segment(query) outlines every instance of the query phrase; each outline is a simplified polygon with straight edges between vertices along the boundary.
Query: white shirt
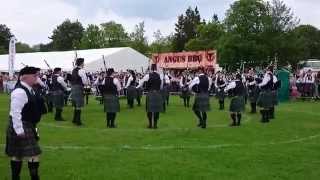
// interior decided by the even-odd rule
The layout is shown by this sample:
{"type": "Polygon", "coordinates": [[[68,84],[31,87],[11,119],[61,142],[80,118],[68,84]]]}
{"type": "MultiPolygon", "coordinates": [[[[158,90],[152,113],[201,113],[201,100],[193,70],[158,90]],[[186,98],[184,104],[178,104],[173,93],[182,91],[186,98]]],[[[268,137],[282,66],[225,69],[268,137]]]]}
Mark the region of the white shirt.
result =
{"type": "MultiPolygon", "coordinates": [[[[117,78],[113,78],[113,83],[116,87],[118,92],[121,90],[121,86],[120,82],[117,78]]],[[[102,85],[105,85],[105,78],[102,82],[102,85]]]]}
{"type": "MultiPolygon", "coordinates": [[[[145,82],[147,82],[149,79],[149,74],[147,74],[139,81],[139,85],[135,88],[141,88],[145,82]]],[[[163,76],[164,75],[160,74],[161,86],[160,86],[162,90],[163,84],[163,76]]],[[[170,84],[170,79],[169,82],[170,84]]]]}
{"type": "MultiPolygon", "coordinates": [[[[28,97],[25,91],[21,88],[16,88],[11,94],[10,113],[10,115],[12,118],[13,127],[17,135],[25,134],[24,133],[23,124],[21,119],[22,117],[21,113],[24,106],[28,101],[28,97]]],[[[27,88],[30,92],[30,93],[34,93],[32,89],[29,85],[22,81],[21,80],[21,85],[27,88]]]]}
{"type": "Polygon", "coordinates": [[[236,86],[236,81],[240,81],[238,80],[234,81],[233,81],[228,84],[224,90],[226,92],[230,90],[230,89],[234,89],[236,86]]]}
{"type": "Polygon", "coordinates": [[[134,77],[130,76],[127,81],[126,84],[125,88],[128,88],[133,80],[133,78],[134,77]]]}
{"type": "MultiPolygon", "coordinates": [[[[200,82],[200,81],[199,77],[195,77],[191,82],[189,85],[189,89],[191,90],[193,86],[199,84],[200,82]]],[[[210,90],[212,84],[212,80],[209,76],[208,78],[209,82],[208,90],[210,90]]],[[[203,75],[204,74],[200,74],[199,76],[203,75]]]]}
{"type": "Polygon", "coordinates": [[[82,79],[82,83],[85,85],[89,85],[88,77],[87,79],[86,73],[84,69],[79,69],[78,74],[81,78],[82,79]]]}
{"type": "MultiPolygon", "coordinates": [[[[184,83],[183,85],[183,78],[184,78],[183,76],[180,80],[180,84],[179,82],[180,86],[180,87],[184,87],[185,85],[184,83]]],[[[188,85],[190,84],[190,78],[189,77],[185,77],[186,79],[186,85],[188,85]]]]}
{"type": "Polygon", "coordinates": [[[307,83],[314,83],[315,80],[313,75],[312,74],[310,75],[311,77],[310,81],[308,78],[308,74],[307,73],[304,77],[304,82],[307,83]]]}
{"type": "MultiPolygon", "coordinates": [[[[265,86],[270,80],[271,78],[269,74],[270,73],[266,73],[264,76],[263,80],[262,81],[259,85],[259,87],[265,86]]],[[[277,77],[273,75],[273,83],[276,83],[277,81],[277,77]]]]}
{"type": "Polygon", "coordinates": [[[66,82],[65,84],[64,78],[58,75],[57,80],[57,82],[63,86],[66,91],[68,88],[66,82]]]}
{"type": "Polygon", "coordinates": [[[37,81],[37,82],[41,87],[45,88],[46,86],[46,85],[38,76],[37,81]]]}

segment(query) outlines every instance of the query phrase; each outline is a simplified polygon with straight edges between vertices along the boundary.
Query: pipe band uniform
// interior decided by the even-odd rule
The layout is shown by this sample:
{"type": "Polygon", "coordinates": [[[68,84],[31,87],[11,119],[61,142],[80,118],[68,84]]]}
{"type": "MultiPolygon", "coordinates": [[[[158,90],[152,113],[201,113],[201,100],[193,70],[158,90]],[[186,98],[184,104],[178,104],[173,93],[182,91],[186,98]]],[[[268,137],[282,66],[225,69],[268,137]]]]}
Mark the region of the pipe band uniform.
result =
{"type": "Polygon", "coordinates": [[[72,103],[74,107],[74,111],[73,122],[74,124],[79,126],[82,125],[81,116],[81,109],[84,105],[84,86],[88,85],[88,80],[84,68],[83,70],[84,64],[84,59],[82,58],[78,58],[76,61],[76,66],[73,70],[72,72],[71,87],[71,95],[72,103]]]}
{"type": "Polygon", "coordinates": [[[19,79],[14,89],[11,94],[10,113],[9,120],[9,124],[7,130],[6,144],[5,151],[7,155],[11,158],[11,169],[12,179],[20,179],[20,174],[22,166],[22,161],[27,158],[28,162],[28,165],[30,176],[32,180],[38,180],[39,178],[38,169],[40,164],[39,161],[39,156],[42,152],[38,143],[39,137],[37,131],[37,125],[41,119],[42,112],[40,106],[42,106],[39,102],[36,94],[33,87],[38,84],[38,74],[40,70],[39,68],[31,67],[26,67],[21,69],[19,75],[19,79]]]}

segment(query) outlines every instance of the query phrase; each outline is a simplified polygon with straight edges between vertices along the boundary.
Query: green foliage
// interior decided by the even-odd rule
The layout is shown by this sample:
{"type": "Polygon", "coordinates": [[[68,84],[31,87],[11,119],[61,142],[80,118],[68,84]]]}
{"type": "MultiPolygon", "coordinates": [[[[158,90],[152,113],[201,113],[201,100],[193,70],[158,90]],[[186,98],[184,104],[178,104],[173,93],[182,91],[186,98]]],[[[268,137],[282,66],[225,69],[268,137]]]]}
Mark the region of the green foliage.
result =
{"type": "Polygon", "coordinates": [[[145,27],[144,22],[140,22],[139,24],[135,25],[135,30],[130,34],[130,38],[131,42],[130,43],[130,47],[131,47],[136,50],[143,54],[147,55],[147,53],[149,49],[147,39],[145,35],[145,27]]]}
{"type": "Polygon", "coordinates": [[[36,52],[35,51],[35,50],[27,44],[26,43],[18,42],[16,44],[16,52],[19,53],[36,52]]]}
{"type": "Polygon", "coordinates": [[[173,40],[173,50],[179,52],[185,50],[185,44],[190,40],[196,37],[197,35],[197,28],[201,23],[201,17],[197,7],[194,10],[190,7],[186,10],[185,15],[181,14],[178,18],[178,21],[175,25],[175,32],[173,40]]]}
{"type": "Polygon", "coordinates": [[[150,48],[151,53],[158,53],[171,52],[172,50],[172,36],[165,37],[162,35],[160,30],[156,30],[158,31],[154,32],[154,41],[151,43],[150,48]]]}
{"type": "Polygon", "coordinates": [[[101,26],[101,36],[102,38],[101,47],[106,47],[104,48],[111,47],[119,47],[126,46],[129,40],[128,34],[126,32],[123,26],[113,21],[109,21],[111,22],[102,23],[101,26]]]}
{"type": "Polygon", "coordinates": [[[72,22],[68,19],[61,23],[63,24],[58,25],[56,29],[54,30],[52,35],[50,38],[52,41],[53,45],[53,49],[56,50],[63,51],[77,49],[80,47],[80,43],[83,35],[84,29],[82,25],[79,21],[72,22]]]}
{"type": "Polygon", "coordinates": [[[103,47],[102,44],[103,40],[102,39],[102,33],[98,26],[93,24],[90,24],[86,29],[81,40],[81,49],[95,49],[103,47]]]}
{"type": "Polygon", "coordinates": [[[2,24],[0,24],[0,54],[7,54],[9,50],[9,46],[10,38],[14,35],[12,35],[10,30],[6,25],[2,24]]]}

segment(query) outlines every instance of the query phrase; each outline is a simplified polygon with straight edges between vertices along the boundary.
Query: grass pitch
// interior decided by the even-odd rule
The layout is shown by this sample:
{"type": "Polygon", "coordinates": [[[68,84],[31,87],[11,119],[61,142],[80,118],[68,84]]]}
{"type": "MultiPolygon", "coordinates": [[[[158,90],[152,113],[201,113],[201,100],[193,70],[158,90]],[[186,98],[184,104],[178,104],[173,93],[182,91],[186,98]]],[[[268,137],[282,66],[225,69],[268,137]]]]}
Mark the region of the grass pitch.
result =
{"type": "MultiPolygon", "coordinates": [[[[117,116],[118,129],[107,129],[102,106],[92,98],[83,111],[82,116],[84,127],[76,127],[71,124],[72,114],[72,107],[66,107],[63,113],[66,122],[54,122],[52,113],[45,115],[39,125],[41,139],[40,142],[43,152],[41,156],[40,173],[41,179],[48,180],[75,180],[108,179],[122,180],[126,179],[133,180],[152,180],[225,179],[250,180],[291,179],[319,179],[320,175],[320,102],[290,102],[279,105],[276,111],[276,119],[268,124],[261,124],[259,114],[253,115],[246,112],[243,116],[243,122],[241,127],[232,128],[227,126],[230,122],[227,110],[223,111],[218,111],[218,103],[215,98],[211,98],[212,111],[208,115],[208,128],[204,130],[196,127],[196,119],[191,110],[183,107],[182,100],[178,97],[171,96],[170,103],[166,113],[160,115],[159,129],[155,130],[146,129],[147,122],[144,105],[128,110],[125,100],[121,100],[121,111],[117,116]]],[[[9,97],[5,95],[0,95],[0,147],[4,152],[5,134],[8,121],[9,97]]],[[[1,152],[0,157],[0,179],[10,179],[9,159],[1,152]]],[[[29,179],[26,163],[23,164],[22,179],[29,179]]]]}

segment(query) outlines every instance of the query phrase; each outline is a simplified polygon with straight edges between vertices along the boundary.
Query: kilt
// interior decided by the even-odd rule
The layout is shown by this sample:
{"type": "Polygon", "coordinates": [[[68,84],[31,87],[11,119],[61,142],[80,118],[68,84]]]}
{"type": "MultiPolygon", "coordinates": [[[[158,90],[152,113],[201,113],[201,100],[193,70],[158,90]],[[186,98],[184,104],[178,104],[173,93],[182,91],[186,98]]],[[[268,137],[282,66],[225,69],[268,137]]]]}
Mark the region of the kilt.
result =
{"type": "Polygon", "coordinates": [[[245,108],[245,100],[243,96],[236,96],[232,98],[230,104],[229,111],[232,112],[243,112],[245,108]]]}
{"type": "Polygon", "coordinates": [[[273,106],[279,105],[278,104],[278,94],[277,90],[273,90],[271,91],[273,102],[273,106]]]}
{"type": "Polygon", "coordinates": [[[211,110],[210,105],[209,99],[210,101],[209,94],[207,93],[197,93],[195,96],[193,107],[193,110],[196,111],[206,112],[211,110]]]}
{"type": "Polygon", "coordinates": [[[164,99],[167,99],[169,96],[169,87],[168,86],[164,86],[162,90],[161,89],[161,94],[164,99]]]}
{"type": "Polygon", "coordinates": [[[54,107],[59,108],[63,108],[64,104],[64,92],[61,90],[57,90],[59,91],[53,91],[52,95],[53,97],[53,103],[54,107]]]}
{"type": "Polygon", "coordinates": [[[148,93],[146,97],[146,111],[149,112],[162,112],[164,111],[163,104],[164,100],[162,95],[161,95],[159,91],[152,91],[148,92],[148,93]]]}
{"type": "Polygon", "coordinates": [[[143,89],[142,88],[138,88],[137,90],[136,88],[137,94],[137,98],[141,98],[143,94],[143,89]]]}
{"type": "Polygon", "coordinates": [[[313,93],[314,84],[310,83],[305,83],[303,87],[303,91],[305,95],[311,95],[312,97],[313,93]]]}
{"type": "Polygon", "coordinates": [[[127,90],[127,99],[131,99],[131,100],[136,98],[137,94],[137,90],[135,86],[129,86],[127,90]]]}
{"type": "Polygon", "coordinates": [[[84,90],[83,86],[79,85],[72,85],[71,90],[71,97],[73,105],[74,106],[77,108],[80,108],[84,106],[84,90]]]}
{"type": "Polygon", "coordinates": [[[17,136],[13,128],[13,125],[11,119],[10,120],[9,125],[7,129],[5,153],[10,157],[17,157],[19,158],[36,156],[41,154],[41,150],[38,143],[35,132],[35,128],[32,124],[27,122],[23,122],[23,127],[25,134],[25,138],[21,138],[17,136]]]}
{"type": "Polygon", "coordinates": [[[256,103],[259,96],[259,91],[257,87],[255,87],[251,89],[249,87],[248,90],[248,96],[251,103],[256,103]]]}
{"type": "Polygon", "coordinates": [[[53,98],[52,91],[50,91],[46,94],[45,99],[46,97],[46,102],[49,103],[53,103],[53,98]]]}
{"type": "Polygon", "coordinates": [[[113,113],[120,112],[120,105],[118,96],[109,94],[106,94],[104,97],[104,102],[105,112],[109,112],[113,113]]]}
{"type": "Polygon", "coordinates": [[[269,90],[265,91],[261,91],[258,98],[257,103],[258,106],[262,108],[269,108],[273,107],[274,100],[272,96],[272,92],[269,90]]]}
{"type": "Polygon", "coordinates": [[[187,85],[186,87],[182,87],[181,92],[181,93],[180,97],[183,98],[189,98],[191,95],[191,93],[187,85]]]}
{"type": "Polygon", "coordinates": [[[217,94],[216,95],[219,101],[224,101],[225,97],[225,94],[223,89],[217,89],[217,94]]]}

